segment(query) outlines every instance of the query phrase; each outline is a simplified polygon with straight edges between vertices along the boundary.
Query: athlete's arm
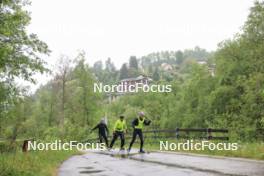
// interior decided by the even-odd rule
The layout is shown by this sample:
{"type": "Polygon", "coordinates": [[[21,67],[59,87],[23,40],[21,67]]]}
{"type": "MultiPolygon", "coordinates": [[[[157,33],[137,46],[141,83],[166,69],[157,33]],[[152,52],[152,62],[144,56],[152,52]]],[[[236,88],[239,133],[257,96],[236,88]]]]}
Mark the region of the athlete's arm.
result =
{"type": "Polygon", "coordinates": [[[144,125],[146,125],[146,126],[150,125],[151,121],[152,120],[146,119],[144,121],[144,125]]]}
{"type": "Polygon", "coordinates": [[[92,130],[91,128],[91,132],[99,127],[99,124],[97,124],[92,130]]]}

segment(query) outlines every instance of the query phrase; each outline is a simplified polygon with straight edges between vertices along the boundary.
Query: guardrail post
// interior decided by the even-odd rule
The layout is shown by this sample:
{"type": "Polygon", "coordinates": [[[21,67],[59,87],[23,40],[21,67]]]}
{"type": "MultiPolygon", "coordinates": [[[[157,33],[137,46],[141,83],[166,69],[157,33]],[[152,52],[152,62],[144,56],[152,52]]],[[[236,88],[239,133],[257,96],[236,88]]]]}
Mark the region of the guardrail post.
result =
{"type": "Polygon", "coordinates": [[[23,141],[22,152],[28,152],[28,142],[31,140],[25,140],[23,141]]]}
{"type": "Polygon", "coordinates": [[[180,138],[179,137],[179,128],[176,128],[176,139],[180,138]]]}
{"type": "Polygon", "coordinates": [[[156,141],[157,138],[157,134],[155,129],[154,131],[154,138],[156,141]]]}
{"type": "Polygon", "coordinates": [[[207,128],[207,139],[210,140],[212,139],[212,129],[211,128],[207,128]]]}

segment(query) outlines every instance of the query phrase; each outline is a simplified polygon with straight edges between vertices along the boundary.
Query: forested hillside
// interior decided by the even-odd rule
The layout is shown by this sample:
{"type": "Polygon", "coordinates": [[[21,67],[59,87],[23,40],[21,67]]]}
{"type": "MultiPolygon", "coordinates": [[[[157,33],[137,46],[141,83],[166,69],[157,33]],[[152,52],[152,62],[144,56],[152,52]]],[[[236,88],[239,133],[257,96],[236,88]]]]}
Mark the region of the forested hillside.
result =
{"type": "Polygon", "coordinates": [[[193,48],[195,49],[187,49],[183,51],[180,50],[176,51],[163,51],[159,52],[151,53],[145,56],[140,57],[132,56],[128,58],[128,62],[125,63],[124,62],[119,71],[111,60],[111,58],[108,58],[105,63],[98,61],[93,64],[92,70],[97,78],[99,82],[106,84],[112,84],[117,82],[122,79],[134,77],[141,75],[152,77],[157,81],[163,78],[168,81],[170,81],[174,79],[175,74],[182,72],[186,67],[192,63],[201,61],[208,62],[208,64],[213,64],[211,57],[213,53],[208,52],[205,50],[198,47],[193,48]],[[168,66],[172,68],[168,71],[164,66],[168,66]]]}

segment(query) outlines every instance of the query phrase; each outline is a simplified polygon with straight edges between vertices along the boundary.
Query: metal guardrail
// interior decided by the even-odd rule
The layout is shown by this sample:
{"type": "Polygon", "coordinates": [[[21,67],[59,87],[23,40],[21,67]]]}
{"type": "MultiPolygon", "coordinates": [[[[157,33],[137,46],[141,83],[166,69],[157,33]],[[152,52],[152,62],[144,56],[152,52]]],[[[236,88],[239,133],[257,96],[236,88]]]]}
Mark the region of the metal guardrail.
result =
{"type": "MultiPolygon", "coordinates": [[[[176,128],[175,130],[171,129],[153,130],[149,130],[143,131],[144,135],[144,138],[147,139],[151,138],[152,139],[164,139],[168,138],[183,139],[198,139],[217,140],[229,140],[229,137],[227,136],[213,136],[212,133],[223,133],[227,134],[229,130],[225,129],[221,129],[201,128],[176,128]],[[190,133],[197,133],[197,132],[202,133],[206,133],[202,135],[204,136],[190,136],[190,133]]],[[[99,138],[91,138],[84,141],[85,142],[93,142],[99,140],[99,138]]],[[[132,138],[131,134],[125,136],[126,139],[130,139],[132,138]]],[[[108,138],[112,138],[112,136],[108,136],[108,138]]]]}
{"type": "MultiPolygon", "coordinates": [[[[229,136],[213,136],[212,133],[228,133],[228,129],[221,129],[201,128],[177,128],[175,129],[171,129],[153,130],[149,130],[143,131],[145,140],[146,139],[152,139],[156,140],[161,139],[166,139],[170,138],[179,139],[197,139],[216,140],[229,140],[229,136]],[[190,133],[199,133],[203,133],[203,136],[190,136],[190,133]]],[[[14,141],[19,141],[23,142],[22,145],[22,151],[27,153],[28,149],[28,142],[30,141],[34,141],[34,138],[30,138],[26,139],[18,139],[14,141]]],[[[99,140],[99,138],[91,138],[81,142],[95,142],[99,140]]],[[[132,133],[130,133],[124,137],[127,139],[131,139],[132,137],[132,133]]],[[[112,138],[112,136],[108,136],[108,138],[112,138]]]]}

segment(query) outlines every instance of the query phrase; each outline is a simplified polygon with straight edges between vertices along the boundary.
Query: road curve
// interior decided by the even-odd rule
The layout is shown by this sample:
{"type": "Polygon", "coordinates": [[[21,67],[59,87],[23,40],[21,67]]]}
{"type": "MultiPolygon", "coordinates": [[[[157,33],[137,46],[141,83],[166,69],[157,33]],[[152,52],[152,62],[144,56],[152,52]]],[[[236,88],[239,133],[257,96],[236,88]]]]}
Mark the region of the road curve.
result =
{"type": "Polygon", "coordinates": [[[239,175],[262,176],[264,175],[264,162],[258,161],[242,160],[221,158],[217,158],[193,155],[162,153],[138,154],[134,154],[127,158],[114,157],[105,152],[88,152],[82,155],[73,156],[62,164],[58,171],[58,176],[81,176],[85,175],[100,176],[136,176],[140,175],[149,176],[147,175],[156,176],[164,175],[169,176],[209,176],[232,175],[239,175]]]}

